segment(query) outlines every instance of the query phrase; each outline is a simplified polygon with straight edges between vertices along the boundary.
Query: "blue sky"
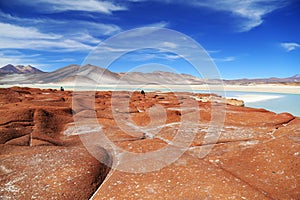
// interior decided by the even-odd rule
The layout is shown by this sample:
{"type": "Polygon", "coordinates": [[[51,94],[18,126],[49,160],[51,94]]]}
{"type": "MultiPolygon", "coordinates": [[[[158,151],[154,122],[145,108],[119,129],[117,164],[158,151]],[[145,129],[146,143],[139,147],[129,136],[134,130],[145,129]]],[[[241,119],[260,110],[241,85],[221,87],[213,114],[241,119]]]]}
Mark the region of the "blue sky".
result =
{"type": "MultiPolygon", "coordinates": [[[[82,64],[86,57],[98,44],[114,35],[134,28],[147,27],[155,27],[166,28],[177,31],[188,36],[200,44],[209,54],[215,63],[222,78],[227,79],[266,77],[287,77],[300,73],[300,2],[296,0],[229,0],[225,1],[217,0],[192,0],[188,1],[180,0],[117,0],[109,1],[87,0],[83,1],[77,0],[35,0],[31,1],[19,0],[12,1],[0,1],[0,67],[9,63],[16,64],[32,65],[45,71],[52,71],[70,64],[82,64]]],[[[155,50],[151,51],[140,51],[121,59],[109,68],[113,71],[125,72],[133,69],[137,65],[146,65],[153,62],[159,64],[152,70],[159,70],[161,65],[166,65],[181,73],[190,73],[199,76],[183,59],[179,60],[176,54],[162,52],[164,57],[148,55],[159,55],[155,50]]]]}

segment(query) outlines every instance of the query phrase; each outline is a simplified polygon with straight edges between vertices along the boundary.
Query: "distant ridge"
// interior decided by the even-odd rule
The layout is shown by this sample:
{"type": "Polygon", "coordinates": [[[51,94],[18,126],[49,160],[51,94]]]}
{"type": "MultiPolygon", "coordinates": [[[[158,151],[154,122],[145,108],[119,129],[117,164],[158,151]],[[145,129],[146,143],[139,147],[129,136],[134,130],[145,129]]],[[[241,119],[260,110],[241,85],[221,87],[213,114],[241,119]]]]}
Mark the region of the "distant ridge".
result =
{"type": "Polygon", "coordinates": [[[12,73],[19,74],[29,74],[42,73],[44,72],[36,68],[29,65],[26,66],[22,65],[17,65],[15,66],[11,64],[9,64],[1,68],[0,69],[0,73],[3,74],[14,74],[12,73]]]}
{"type": "Polygon", "coordinates": [[[52,72],[43,72],[40,70],[29,65],[27,66],[20,65],[14,66],[10,64],[0,68],[0,84],[4,85],[7,84],[47,84],[51,83],[58,84],[68,84],[72,85],[76,82],[76,85],[94,85],[98,83],[105,85],[106,84],[110,85],[119,84],[129,85],[142,84],[151,84],[155,85],[159,84],[172,85],[191,85],[214,84],[218,84],[222,82],[225,84],[240,85],[265,84],[289,84],[300,85],[300,73],[287,78],[276,78],[276,77],[260,79],[247,79],[227,80],[205,79],[201,79],[188,74],[180,74],[163,71],[154,71],[150,73],[138,72],[118,73],[96,66],[88,64],[83,66],[73,64],[56,70],[52,72]]]}
{"type": "Polygon", "coordinates": [[[300,74],[296,74],[296,75],[290,77],[284,78],[270,77],[272,78],[266,78],[248,79],[244,79],[228,80],[224,80],[226,83],[231,84],[245,84],[243,85],[254,83],[258,84],[271,83],[300,83],[300,74]]]}
{"type": "Polygon", "coordinates": [[[12,73],[8,73],[6,76],[2,76],[0,80],[0,84],[46,84],[50,83],[65,84],[74,84],[75,81],[77,85],[93,85],[98,83],[105,84],[119,84],[130,85],[147,83],[148,84],[172,84],[176,85],[185,84],[201,84],[205,83],[205,81],[191,75],[183,74],[178,74],[170,72],[157,71],[150,73],[137,72],[121,73],[116,73],[106,69],[96,66],[88,64],[83,66],[73,64],[59,69],[52,72],[46,72],[39,74],[27,73],[29,74],[23,74],[16,72],[15,73],[11,70],[12,73]]]}

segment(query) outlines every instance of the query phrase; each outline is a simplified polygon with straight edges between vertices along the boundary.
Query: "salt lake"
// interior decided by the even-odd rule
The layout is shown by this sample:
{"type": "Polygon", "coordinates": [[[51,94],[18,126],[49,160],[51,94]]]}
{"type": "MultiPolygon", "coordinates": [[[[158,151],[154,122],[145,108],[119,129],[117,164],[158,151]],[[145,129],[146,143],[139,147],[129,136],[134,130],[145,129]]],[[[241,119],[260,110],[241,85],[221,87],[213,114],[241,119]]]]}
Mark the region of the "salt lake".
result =
{"type": "Polygon", "coordinates": [[[287,112],[300,117],[300,95],[298,94],[291,94],[277,93],[245,92],[235,92],[227,91],[226,93],[226,97],[229,98],[234,98],[243,100],[245,102],[245,106],[249,107],[258,108],[262,108],[278,113],[287,112]]]}

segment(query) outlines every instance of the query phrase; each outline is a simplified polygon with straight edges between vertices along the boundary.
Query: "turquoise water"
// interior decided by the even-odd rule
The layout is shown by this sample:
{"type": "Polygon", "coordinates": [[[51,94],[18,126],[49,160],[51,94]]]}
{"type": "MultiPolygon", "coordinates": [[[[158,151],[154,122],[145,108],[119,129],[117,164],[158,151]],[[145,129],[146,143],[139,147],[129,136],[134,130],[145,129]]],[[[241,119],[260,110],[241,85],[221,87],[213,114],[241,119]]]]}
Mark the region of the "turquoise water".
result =
{"type": "Polygon", "coordinates": [[[295,116],[299,116],[300,118],[300,94],[294,94],[274,93],[266,93],[258,92],[260,93],[254,92],[232,92],[228,91],[230,92],[226,92],[226,96],[231,97],[238,97],[244,95],[259,95],[257,96],[264,95],[278,97],[280,98],[276,98],[272,99],[251,102],[247,102],[246,101],[245,106],[249,107],[258,108],[262,108],[278,113],[286,112],[290,113],[295,116]]]}

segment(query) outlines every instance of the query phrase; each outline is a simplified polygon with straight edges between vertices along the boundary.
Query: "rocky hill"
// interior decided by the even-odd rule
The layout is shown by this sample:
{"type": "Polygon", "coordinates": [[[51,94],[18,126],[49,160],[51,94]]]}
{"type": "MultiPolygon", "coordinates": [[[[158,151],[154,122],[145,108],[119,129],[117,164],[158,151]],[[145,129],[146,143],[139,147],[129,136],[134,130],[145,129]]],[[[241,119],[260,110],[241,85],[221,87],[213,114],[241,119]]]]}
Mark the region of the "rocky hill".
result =
{"type": "Polygon", "coordinates": [[[285,78],[250,79],[224,80],[213,80],[201,79],[191,75],[185,74],[180,74],[163,71],[154,71],[150,73],[138,72],[117,73],[94,65],[88,64],[84,66],[74,65],[70,65],[51,72],[40,73],[43,72],[31,66],[19,66],[8,65],[0,68],[0,84],[4,85],[7,84],[13,85],[14,84],[47,84],[51,83],[62,84],[68,84],[73,85],[75,81],[77,85],[93,85],[97,83],[106,84],[122,84],[126,85],[143,84],[147,84],[186,85],[199,85],[208,83],[211,84],[217,84],[221,82],[228,84],[244,85],[255,84],[268,84],[272,83],[279,84],[300,84],[300,75],[296,75],[291,77],[285,78]]]}
{"type": "Polygon", "coordinates": [[[160,71],[153,71],[152,73],[134,72],[123,73],[119,73],[121,80],[130,83],[139,83],[158,84],[202,84],[205,82],[204,81],[198,78],[191,75],[185,74],[178,74],[170,72],[160,71]]]}
{"type": "Polygon", "coordinates": [[[200,84],[204,82],[204,81],[196,77],[190,75],[184,74],[177,74],[169,72],[157,71],[150,73],[133,72],[125,73],[119,73],[111,72],[110,70],[87,64],[89,65],[84,66],[74,65],[70,65],[60,69],[50,72],[39,74],[26,74],[26,76],[22,74],[9,74],[2,76],[0,80],[0,84],[42,84],[52,83],[67,84],[73,84],[76,80],[76,84],[93,85],[99,82],[102,84],[140,84],[144,83],[151,84],[200,84]]]}
{"type": "Polygon", "coordinates": [[[36,68],[29,65],[26,66],[22,65],[18,65],[14,66],[14,65],[9,64],[5,66],[4,67],[0,68],[0,74],[31,74],[42,73],[44,72],[36,68]]]}
{"type": "Polygon", "coordinates": [[[240,84],[245,85],[253,83],[259,84],[276,83],[300,83],[300,74],[298,74],[293,76],[285,78],[278,78],[274,77],[270,78],[252,79],[245,79],[227,80],[223,80],[227,83],[232,84],[240,84]]]}

